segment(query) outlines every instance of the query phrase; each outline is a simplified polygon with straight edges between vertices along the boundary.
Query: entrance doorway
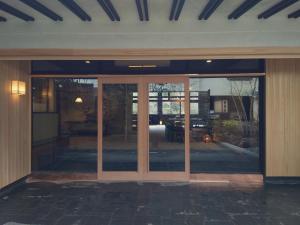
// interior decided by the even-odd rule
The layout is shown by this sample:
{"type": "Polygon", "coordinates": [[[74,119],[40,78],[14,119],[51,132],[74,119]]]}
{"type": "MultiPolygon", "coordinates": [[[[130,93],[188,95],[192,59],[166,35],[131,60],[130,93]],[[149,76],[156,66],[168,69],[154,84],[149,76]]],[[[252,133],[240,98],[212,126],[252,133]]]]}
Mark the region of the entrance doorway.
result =
{"type": "Polygon", "coordinates": [[[184,128],[188,122],[189,100],[184,96],[188,96],[188,78],[183,76],[163,76],[157,77],[153,76],[141,77],[136,76],[120,77],[111,77],[97,78],[100,86],[98,95],[103,97],[99,99],[99,141],[98,178],[106,180],[189,180],[189,147],[188,134],[189,130],[184,128]]]}
{"type": "Polygon", "coordinates": [[[262,137],[263,133],[261,122],[263,117],[262,94],[263,78],[243,76],[231,78],[191,77],[184,75],[166,75],[162,76],[140,75],[97,75],[75,78],[66,78],[58,76],[54,78],[32,77],[32,113],[33,128],[32,171],[38,171],[56,173],[78,173],[93,174],[100,180],[127,181],[131,180],[148,181],[187,181],[201,173],[230,174],[245,173],[249,174],[262,173],[263,159],[262,151],[263,141],[262,137]]]}

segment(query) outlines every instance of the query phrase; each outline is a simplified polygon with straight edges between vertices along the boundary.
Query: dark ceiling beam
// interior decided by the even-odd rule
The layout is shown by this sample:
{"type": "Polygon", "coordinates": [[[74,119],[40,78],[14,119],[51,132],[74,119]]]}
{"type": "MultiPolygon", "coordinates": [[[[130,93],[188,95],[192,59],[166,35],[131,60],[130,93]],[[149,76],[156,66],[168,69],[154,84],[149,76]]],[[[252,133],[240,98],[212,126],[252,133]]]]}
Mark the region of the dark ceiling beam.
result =
{"type": "Polygon", "coordinates": [[[300,17],[300,9],[296,11],[289,14],[288,17],[289,18],[294,18],[295,19],[300,17]]]}
{"type": "Polygon", "coordinates": [[[144,10],[145,16],[145,20],[148,21],[149,21],[149,15],[148,4],[148,0],[143,0],[144,10]]]}
{"type": "Polygon", "coordinates": [[[256,5],[263,0],[245,0],[242,4],[231,13],[228,17],[228,19],[238,19],[240,17],[256,5]]]}
{"type": "Polygon", "coordinates": [[[21,19],[28,22],[29,21],[34,21],[34,18],[28,15],[13,7],[1,1],[0,2],[0,10],[4,11],[5,12],[21,19]]]}
{"type": "Polygon", "coordinates": [[[281,11],[286,8],[295,3],[299,1],[300,0],[282,0],[276,4],[262,13],[258,15],[258,18],[261,19],[266,19],[281,11]]]}
{"type": "Polygon", "coordinates": [[[179,0],[173,0],[172,3],[171,9],[170,13],[169,18],[170,21],[174,19],[176,9],[177,9],[178,4],[179,0]]]}
{"type": "Polygon", "coordinates": [[[143,21],[144,19],[143,15],[142,6],[140,0],[135,0],[136,4],[139,17],[140,21],[143,21]]]}
{"type": "Polygon", "coordinates": [[[73,0],[57,0],[60,2],[67,8],[71,11],[83,21],[91,21],[92,19],[77,3],[73,0]]]}
{"type": "Polygon", "coordinates": [[[116,21],[120,21],[120,17],[117,11],[114,6],[110,0],[105,0],[106,3],[110,10],[113,14],[116,21]]]}
{"type": "Polygon", "coordinates": [[[0,17],[0,22],[6,22],[7,20],[7,19],[1,16],[0,17]]]}
{"type": "Polygon", "coordinates": [[[185,0],[180,0],[177,10],[175,14],[175,20],[176,22],[179,18],[185,2],[185,0]]]}
{"type": "Polygon", "coordinates": [[[39,2],[35,0],[18,0],[25,4],[29,6],[42,14],[46,16],[55,21],[63,21],[63,18],[39,2]]]}
{"type": "Polygon", "coordinates": [[[169,19],[170,21],[173,20],[177,21],[179,19],[183,6],[184,6],[185,0],[173,0],[173,2],[171,8],[169,19]]]}
{"type": "Polygon", "coordinates": [[[109,17],[111,21],[115,21],[115,18],[113,14],[109,8],[106,4],[104,0],[98,0],[98,2],[102,8],[108,16],[109,17]]]}
{"type": "Polygon", "coordinates": [[[101,6],[102,8],[108,16],[112,21],[120,21],[120,17],[118,13],[113,5],[110,0],[98,0],[98,2],[101,6]]]}
{"type": "Polygon", "coordinates": [[[148,1],[146,0],[138,0],[134,1],[136,2],[137,9],[140,21],[149,21],[149,14],[148,1]]]}
{"type": "Polygon", "coordinates": [[[199,16],[198,20],[207,20],[221,4],[224,0],[209,0],[209,1],[199,16]]]}

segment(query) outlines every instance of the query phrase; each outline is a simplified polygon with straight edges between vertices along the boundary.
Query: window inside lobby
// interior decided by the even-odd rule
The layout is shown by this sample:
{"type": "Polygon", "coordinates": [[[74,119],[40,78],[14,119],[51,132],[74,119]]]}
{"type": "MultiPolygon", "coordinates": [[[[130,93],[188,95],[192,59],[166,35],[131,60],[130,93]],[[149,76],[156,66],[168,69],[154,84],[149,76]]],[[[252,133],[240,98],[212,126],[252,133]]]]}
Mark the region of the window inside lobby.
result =
{"type": "Polygon", "coordinates": [[[190,78],[190,85],[190,150],[191,173],[201,173],[205,172],[220,173],[253,173],[260,172],[260,147],[259,128],[260,124],[259,111],[260,99],[259,82],[259,78],[255,77],[243,77],[239,78],[190,78]]]}
{"type": "Polygon", "coordinates": [[[49,171],[97,173],[97,94],[98,86],[97,79],[50,78],[32,78],[32,171],[49,171]]]}

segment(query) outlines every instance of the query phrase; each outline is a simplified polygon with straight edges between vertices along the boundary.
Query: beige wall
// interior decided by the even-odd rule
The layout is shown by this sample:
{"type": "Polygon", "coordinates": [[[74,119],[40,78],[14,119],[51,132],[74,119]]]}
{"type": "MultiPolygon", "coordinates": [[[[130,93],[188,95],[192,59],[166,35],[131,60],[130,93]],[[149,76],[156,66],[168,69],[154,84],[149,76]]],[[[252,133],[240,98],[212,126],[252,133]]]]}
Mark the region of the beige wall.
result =
{"type": "Polygon", "coordinates": [[[29,86],[29,62],[25,61],[21,62],[15,61],[0,61],[0,188],[5,186],[29,174],[30,172],[30,132],[30,119],[29,115],[30,111],[30,98],[28,86],[29,86]],[[10,91],[12,80],[19,80],[26,81],[26,96],[20,96],[12,95],[10,91]]]}
{"type": "Polygon", "coordinates": [[[300,59],[273,59],[267,61],[266,92],[266,176],[300,176],[300,59]]]}

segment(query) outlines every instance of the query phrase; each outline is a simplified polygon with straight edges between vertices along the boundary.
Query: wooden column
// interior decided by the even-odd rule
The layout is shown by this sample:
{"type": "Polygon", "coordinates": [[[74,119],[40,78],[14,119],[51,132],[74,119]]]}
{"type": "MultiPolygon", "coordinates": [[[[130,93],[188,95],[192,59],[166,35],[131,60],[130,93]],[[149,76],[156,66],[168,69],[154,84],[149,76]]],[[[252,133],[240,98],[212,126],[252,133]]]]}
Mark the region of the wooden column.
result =
{"type": "Polygon", "coordinates": [[[300,59],[269,59],[266,64],[267,73],[266,76],[266,176],[275,177],[289,177],[300,176],[300,59]]]}

